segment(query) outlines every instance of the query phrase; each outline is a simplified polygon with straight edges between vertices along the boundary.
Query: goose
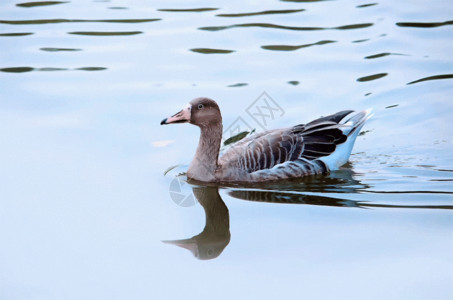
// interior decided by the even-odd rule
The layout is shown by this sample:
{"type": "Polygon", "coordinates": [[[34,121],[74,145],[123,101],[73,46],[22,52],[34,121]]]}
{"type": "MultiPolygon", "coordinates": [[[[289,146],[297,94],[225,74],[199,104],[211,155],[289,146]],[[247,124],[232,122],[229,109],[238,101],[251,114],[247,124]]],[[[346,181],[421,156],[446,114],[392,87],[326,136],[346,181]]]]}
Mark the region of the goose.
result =
{"type": "Polygon", "coordinates": [[[200,97],[192,100],[180,111],[170,117],[163,119],[160,124],[189,123],[200,127],[200,137],[196,153],[190,164],[186,174],[188,180],[215,183],[258,183],[292,179],[317,174],[325,174],[338,169],[348,161],[356,138],[364,124],[371,116],[370,110],[355,112],[351,110],[344,110],[328,116],[319,118],[306,124],[301,124],[286,128],[269,130],[253,134],[235,143],[219,157],[222,135],[222,117],[218,104],[210,98],[200,97]]]}

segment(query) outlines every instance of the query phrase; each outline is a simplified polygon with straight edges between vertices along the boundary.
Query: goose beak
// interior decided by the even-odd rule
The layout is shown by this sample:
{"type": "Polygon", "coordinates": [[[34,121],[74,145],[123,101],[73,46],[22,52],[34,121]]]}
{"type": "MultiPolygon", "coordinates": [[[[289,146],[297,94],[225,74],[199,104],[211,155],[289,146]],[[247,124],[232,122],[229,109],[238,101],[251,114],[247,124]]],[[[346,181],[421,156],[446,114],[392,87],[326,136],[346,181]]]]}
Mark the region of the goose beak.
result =
{"type": "Polygon", "coordinates": [[[160,124],[162,125],[178,123],[185,123],[190,122],[191,116],[190,105],[187,105],[186,107],[177,113],[170,117],[163,119],[160,124]]]}
{"type": "Polygon", "coordinates": [[[200,256],[199,255],[198,245],[197,245],[196,241],[191,238],[192,239],[174,240],[167,240],[161,241],[167,244],[172,244],[188,250],[196,257],[200,256]]]}

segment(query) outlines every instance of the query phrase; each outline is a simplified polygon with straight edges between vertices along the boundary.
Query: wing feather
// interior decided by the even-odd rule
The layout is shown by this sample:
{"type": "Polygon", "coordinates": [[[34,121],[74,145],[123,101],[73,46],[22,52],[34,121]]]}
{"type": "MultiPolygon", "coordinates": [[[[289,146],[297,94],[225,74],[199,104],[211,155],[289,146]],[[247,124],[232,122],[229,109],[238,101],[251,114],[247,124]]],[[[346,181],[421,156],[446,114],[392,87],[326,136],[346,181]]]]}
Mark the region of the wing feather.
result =
{"type": "MultiPolygon", "coordinates": [[[[319,158],[331,155],[336,149],[338,145],[346,141],[350,132],[354,131],[356,126],[352,126],[344,121],[353,111],[344,111],[315,120],[307,124],[302,124],[289,128],[262,132],[243,139],[235,144],[218,160],[223,169],[238,168],[244,173],[261,180],[268,180],[294,177],[327,172],[329,167],[319,158]]],[[[362,123],[366,120],[359,119],[362,123]]]]}

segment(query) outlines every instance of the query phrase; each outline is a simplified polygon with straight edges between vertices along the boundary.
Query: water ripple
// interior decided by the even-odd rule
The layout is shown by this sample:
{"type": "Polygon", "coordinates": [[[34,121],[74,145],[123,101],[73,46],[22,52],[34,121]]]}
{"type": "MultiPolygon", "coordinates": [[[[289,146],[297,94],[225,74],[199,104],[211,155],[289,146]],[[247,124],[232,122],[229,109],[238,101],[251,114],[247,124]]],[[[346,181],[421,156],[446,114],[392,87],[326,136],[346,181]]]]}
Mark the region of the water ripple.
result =
{"type": "Polygon", "coordinates": [[[220,9],[218,8],[192,8],[188,9],[158,9],[158,11],[167,12],[199,12],[212,11],[220,9]]]}
{"type": "Polygon", "coordinates": [[[369,27],[375,25],[372,23],[365,23],[346,25],[335,27],[305,27],[289,26],[267,23],[245,23],[241,24],[236,24],[224,26],[210,26],[197,28],[200,30],[213,31],[218,31],[232,28],[241,27],[253,27],[266,28],[283,29],[299,31],[307,31],[326,30],[330,29],[337,30],[344,30],[359,29],[369,27]]]}
{"type": "Polygon", "coordinates": [[[7,68],[0,68],[0,72],[11,73],[24,73],[34,71],[43,71],[47,72],[56,71],[69,71],[73,70],[84,71],[100,71],[107,70],[107,68],[103,67],[83,67],[71,69],[69,68],[44,67],[43,68],[23,67],[11,67],[7,68]]]}
{"type": "Polygon", "coordinates": [[[2,72],[13,73],[20,73],[29,72],[34,70],[34,68],[28,67],[12,67],[8,68],[0,68],[1,73],[2,72]]]}
{"type": "Polygon", "coordinates": [[[379,74],[375,74],[362,77],[358,78],[357,81],[361,82],[365,82],[374,80],[379,79],[388,75],[388,73],[377,73],[379,74]]]}
{"type": "Polygon", "coordinates": [[[104,32],[84,31],[77,31],[75,32],[68,32],[68,34],[78,35],[95,36],[125,36],[142,34],[144,32],[140,31],[133,31],[113,32],[104,32]]]}
{"type": "Polygon", "coordinates": [[[189,50],[191,51],[204,54],[226,54],[231,53],[236,51],[232,50],[220,49],[206,48],[194,48],[189,50]]]}
{"type": "Polygon", "coordinates": [[[330,0],[281,0],[279,1],[286,2],[291,2],[304,3],[319,2],[328,1],[332,1],[330,0]]]}
{"type": "Polygon", "coordinates": [[[371,40],[369,39],[361,39],[359,40],[355,40],[351,42],[353,43],[360,43],[365,42],[371,40]]]}
{"type": "Polygon", "coordinates": [[[377,5],[379,3],[369,3],[367,4],[357,5],[356,8],[363,8],[377,5]]]}
{"type": "Polygon", "coordinates": [[[21,7],[29,8],[31,7],[44,6],[55,5],[60,4],[69,3],[69,1],[38,1],[34,2],[27,2],[16,4],[16,6],[21,7]]]}
{"type": "Polygon", "coordinates": [[[83,23],[87,22],[92,23],[104,22],[109,23],[140,23],[160,21],[160,18],[152,18],[148,19],[106,19],[96,20],[74,19],[47,19],[25,20],[0,20],[0,24],[17,25],[37,25],[47,24],[70,23],[83,23]]]}
{"type": "Polygon", "coordinates": [[[226,87],[241,87],[246,86],[249,84],[247,83],[237,83],[235,84],[229,85],[226,87]]]}
{"type": "Polygon", "coordinates": [[[107,70],[107,68],[105,67],[83,67],[79,68],[75,68],[74,70],[89,71],[100,71],[107,70]]]}
{"type": "Polygon", "coordinates": [[[293,51],[297,50],[301,48],[304,48],[312,46],[330,44],[330,43],[334,43],[337,41],[329,40],[322,40],[315,43],[299,45],[294,45],[296,46],[290,45],[265,45],[260,47],[267,50],[280,51],[293,51]]]}
{"type": "Polygon", "coordinates": [[[364,192],[366,193],[383,194],[444,194],[449,195],[453,194],[453,192],[448,191],[430,190],[409,190],[389,191],[382,191],[368,190],[364,192]]]}
{"type": "MultiPolygon", "coordinates": [[[[344,198],[340,198],[303,193],[291,191],[280,191],[258,190],[235,189],[228,192],[228,195],[235,198],[249,201],[288,204],[299,204],[323,206],[351,207],[372,208],[401,208],[424,209],[445,209],[449,210],[453,209],[453,205],[415,205],[417,204],[407,205],[373,203],[375,201],[363,200],[352,200],[344,198]]],[[[408,193],[412,193],[410,190],[408,193]]]]}
{"type": "Polygon", "coordinates": [[[64,51],[62,52],[69,51],[67,52],[76,51],[80,51],[83,49],[71,48],[61,48],[47,47],[43,47],[45,48],[40,48],[41,51],[53,52],[57,52],[64,51]]]}
{"type": "Polygon", "coordinates": [[[372,55],[370,55],[363,58],[368,59],[372,59],[388,56],[393,55],[404,56],[408,56],[407,54],[393,53],[387,52],[383,52],[385,53],[380,53],[372,55]]]}
{"type": "Polygon", "coordinates": [[[300,12],[305,11],[305,9],[296,9],[292,10],[269,10],[257,12],[242,13],[222,14],[218,14],[215,16],[222,17],[240,17],[255,16],[259,15],[278,14],[286,14],[300,12]]]}
{"type": "Polygon", "coordinates": [[[42,68],[35,68],[37,69],[31,68],[32,69],[31,71],[35,70],[36,71],[43,71],[47,72],[60,71],[69,71],[69,69],[67,68],[63,68],[49,67],[46,67],[42,68]]]}
{"type": "Polygon", "coordinates": [[[0,33],[0,36],[8,37],[25,36],[31,35],[35,34],[30,32],[27,32],[23,33],[0,33]]]}
{"type": "Polygon", "coordinates": [[[433,28],[442,26],[453,25],[453,20],[449,20],[451,21],[439,22],[397,22],[396,25],[400,27],[406,27],[425,28],[433,28]]]}
{"type": "Polygon", "coordinates": [[[443,74],[441,75],[436,75],[423,78],[407,83],[408,85],[417,83],[425,81],[435,80],[448,79],[453,79],[453,74],[443,74]]]}

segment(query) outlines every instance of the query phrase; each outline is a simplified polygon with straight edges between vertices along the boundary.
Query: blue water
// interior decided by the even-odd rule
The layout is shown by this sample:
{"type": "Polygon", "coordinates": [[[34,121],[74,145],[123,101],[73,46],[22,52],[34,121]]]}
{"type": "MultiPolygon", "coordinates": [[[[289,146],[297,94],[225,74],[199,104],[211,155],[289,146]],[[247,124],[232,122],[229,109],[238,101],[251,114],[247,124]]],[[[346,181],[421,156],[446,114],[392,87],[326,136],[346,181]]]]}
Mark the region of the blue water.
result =
{"type": "Polygon", "coordinates": [[[9,0],[0,2],[0,205],[0,299],[160,299],[189,298],[248,299],[252,298],[327,299],[447,299],[453,298],[453,196],[453,136],[450,125],[453,114],[453,42],[453,7],[449,1],[376,2],[344,1],[233,1],[227,2],[101,1],[22,2],[9,0]],[[192,158],[198,141],[198,129],[187,124],[161,127],[159,121],[181,109],[188,101],[201,95],[216,99],[222,110],[224,128],[258,130],[290,126],[345,109],[373,108],[374,114],[357,140],[349,163],[341,170],[325,177],[308,178],[294,184],[266,186],[250,190],[239,187],[205,188],[205,198],[175,176],[186,169],[192,158]],[[261,119],[252,112],[263,103],[263,92],[279,110],[274,116],[261,119]],[[167,168],[179,166],[164,175],[167,168]]]}

